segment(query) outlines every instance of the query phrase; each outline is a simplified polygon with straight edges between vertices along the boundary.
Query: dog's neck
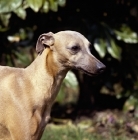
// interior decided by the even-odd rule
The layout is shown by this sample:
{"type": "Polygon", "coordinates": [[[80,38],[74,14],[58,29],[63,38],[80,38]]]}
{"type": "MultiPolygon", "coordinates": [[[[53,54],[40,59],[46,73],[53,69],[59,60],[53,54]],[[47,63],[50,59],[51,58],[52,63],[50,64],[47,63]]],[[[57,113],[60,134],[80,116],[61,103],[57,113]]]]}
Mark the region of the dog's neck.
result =
{"type": "Polygon", "coordinates": [[[38,118],[36,119],[40,121],[39,122],[35,130],[32,130],[32,134],[37,137],[39,137],[39,135],[38,135],[43,128],[47,122],[50,115],[52,105],[55,99],[60,88],[62,82],[68,71],[68,69],[59,69],[57,64],[55,62],[52,54],[49,49],[45,49],[42,54],[37,56],[37,58],[32,62],[33,63],[24,70],[28,71],[25,73],[31,74],[33,75],[30,80],[32,84],[32,86],[36,89],[33,91],[35,91],[34,95],[31,95],[32,104],[33,104],[30,109],[31,110],[34,112],[32,117],[38,118]]]}
{"type": "Polygon", "coordinates": [[[69,70],[64,68],[64,69],[60,66],[58,66],[54,59],[55,59],[52,54],[52,53],[49,49],[45,49],[42,53],[43,54],[38,55],[31,65],[27,67],[27,70],[30,70],[30,74],[31,74],[31,70],[34,78],[35,79],[29,79],[35,84],[35,88],[38,88],[37,92],[38,90],[39,92],[39,88],[41,88],[44,90],[40,90],[46,93],[37,93],[41,96],[45,98],[50,100],[53,102],[59,90],[61,84],[68,71],[69,70]],[[40,68],[41,66],[41,70],[40,68]]]}

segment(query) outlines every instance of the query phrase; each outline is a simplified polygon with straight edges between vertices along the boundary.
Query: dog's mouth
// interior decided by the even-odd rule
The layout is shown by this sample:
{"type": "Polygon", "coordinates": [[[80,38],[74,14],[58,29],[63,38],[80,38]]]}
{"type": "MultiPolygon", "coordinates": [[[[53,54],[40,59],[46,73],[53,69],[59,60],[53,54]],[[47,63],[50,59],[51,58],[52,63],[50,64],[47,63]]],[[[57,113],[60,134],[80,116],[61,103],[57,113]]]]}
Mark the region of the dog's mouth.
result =
{"type": "Polygon", "coordinates": [[[99,74],[95,73],[91,73],[79,67],[75,68],[75,69],[79,70],[84,73],[90,76],[97,76],[99,74]]]}

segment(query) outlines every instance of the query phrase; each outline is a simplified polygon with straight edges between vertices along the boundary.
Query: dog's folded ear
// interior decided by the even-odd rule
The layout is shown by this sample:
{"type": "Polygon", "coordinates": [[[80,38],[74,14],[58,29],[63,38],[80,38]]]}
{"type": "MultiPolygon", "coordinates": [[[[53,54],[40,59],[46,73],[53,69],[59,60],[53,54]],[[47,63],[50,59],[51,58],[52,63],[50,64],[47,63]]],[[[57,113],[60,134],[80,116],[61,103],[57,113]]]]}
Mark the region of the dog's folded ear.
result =
{"type": "Polygon", "coordinates": [[[45,33],[39,36],[38,41],[37,39],[36,50],[37,53],[42,53],[45,48],[47,47],[51,48],[49,47],[53,45],[55,40],[54,41],[53,33],[51,32],[48,33],[45,33]]]}

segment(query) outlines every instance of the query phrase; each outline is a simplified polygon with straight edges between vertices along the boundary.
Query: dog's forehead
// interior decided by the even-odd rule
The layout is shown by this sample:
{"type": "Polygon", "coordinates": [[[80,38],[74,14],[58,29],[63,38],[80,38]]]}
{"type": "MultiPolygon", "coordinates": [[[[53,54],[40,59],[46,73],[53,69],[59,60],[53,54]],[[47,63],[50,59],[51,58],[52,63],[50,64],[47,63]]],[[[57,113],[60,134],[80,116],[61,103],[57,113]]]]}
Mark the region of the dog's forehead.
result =
{"type": "Polygon", "coordinates": [[[81,43],[85,44],[89,44],[89,42],[83,35],[78,32],[74,31],[61,31],[55,34],[63,39],[61,40],[64,41],[68,42],[72,41],[73,44],[73,42],[78,44],[78,43],[82,44],[81,43]]]}

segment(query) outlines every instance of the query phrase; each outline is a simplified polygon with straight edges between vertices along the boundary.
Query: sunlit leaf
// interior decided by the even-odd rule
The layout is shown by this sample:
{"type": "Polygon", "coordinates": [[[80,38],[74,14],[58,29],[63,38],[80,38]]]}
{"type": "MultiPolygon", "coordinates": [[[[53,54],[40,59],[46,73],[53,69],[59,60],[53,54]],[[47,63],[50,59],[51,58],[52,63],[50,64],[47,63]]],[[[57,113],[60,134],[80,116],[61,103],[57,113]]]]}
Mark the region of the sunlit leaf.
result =
{"type": "Polygon", "coordinates": [[[30,7],[32,9],[36,12],[38,12],[41,7],[42,7],[43,1],[44,0],[25,0],[29,3],[28,4],[30,7]]]}
{"type": "Polygon", "coordinates": [[[59,7],[60,6],[65,6],[66,2],[66,0],[58,0],[59,7]]]}
{"type": "Polygon", "coordinates": [[[114,58],[120,60],[121,58],[121,53],[122,51],[120,47],[118,46],[117,45],[113,39],[110,40],[110,45],[107,46],[107,50],[110,55],[114,58]]]}
{"type": "Polygon", "coordinates": [[[131,95],[127,100],[124,105],[123,108],[124,111],[127,111],[134,110],[135,106],[137,102],[137,99],[133,97],[135,96],[131,95]]]}
{"type": "Polygon", "coordinates": [[[105,57],[106,53],[106,41],[101,38],[102,39],[96,39],[94,42],[94,47],[96,51],[97,51],[101,58],[105,57]]]}
{"type": "Polygon", "coordinates": [[[20,7],[16,9],[15,8],[14,12],[16,15],[22,19],[25,19],[26,17],[26,11],[21,7],[20,7]]]}
{"type": "Polygon", "coordinates": [[[8,26],[9,20],[11,16],[11,13],[7,13],[9,14],[0,14],[0,19],[2,22],[4,26],[8,26]]]}
{"type": "Polygon", "coordinates": [[[50,9],[55,12],[59,11],[58,10],[58,2],[53,0],[49,0],[50,4],[50,9]]]}
{"type": "Polygon", "coordinates": [[[5,13],[13,11],[17,8],[22,4],[22,0],[0,0],[0,13],[5,13]]]}
{"type": "Polygon", "coordinates": [[[45,13],[47,13],[49,10],[49,2],[47,1],[45,1],[42,7],[42,11],[45,13]]]}
{"type": "Polygon", "coordinates": [[[138,43],[138,37],[137,33],[133,31],[130,27],[126,25],[122,25],[120,29],[118,30],[114,30],[115,33],[118,40],[121,40],[125,42],[126,43],[138,43]]]}
{"type": "Polygon", "coordinates": [[[25,9],[29,8],[29,5],[27,1],[25,1],[27,0],[23,1],[22,6],[23,9],[25,9]]]}
{"type": "Polygon", "coordinates": [[[77,101],[78,97],[79,89],[79,85],[76,77],[74,73],[70,71],[69,71],[66,76],[65,79],[64,79],[62,84],[58,95],[56,99],[56,101],[57,101],[64,104],[65,102],[67,103],[72,102],[72,103],[77,101]]]}
{"type": "Polygon", "coordinates": [[[7,37],[8,41],[13,42],[19,42],[20,41],[20,37],[18,36],[9,36],[7,37]]]}
{"type": "Polygon", "coordinates": [[[70,71],[69,71],[65,78],[65,80],[67,84],[67,86],[69,86],[71,88],[78,86],[78,82],[76,77],[74,73],[70,71]]]}

